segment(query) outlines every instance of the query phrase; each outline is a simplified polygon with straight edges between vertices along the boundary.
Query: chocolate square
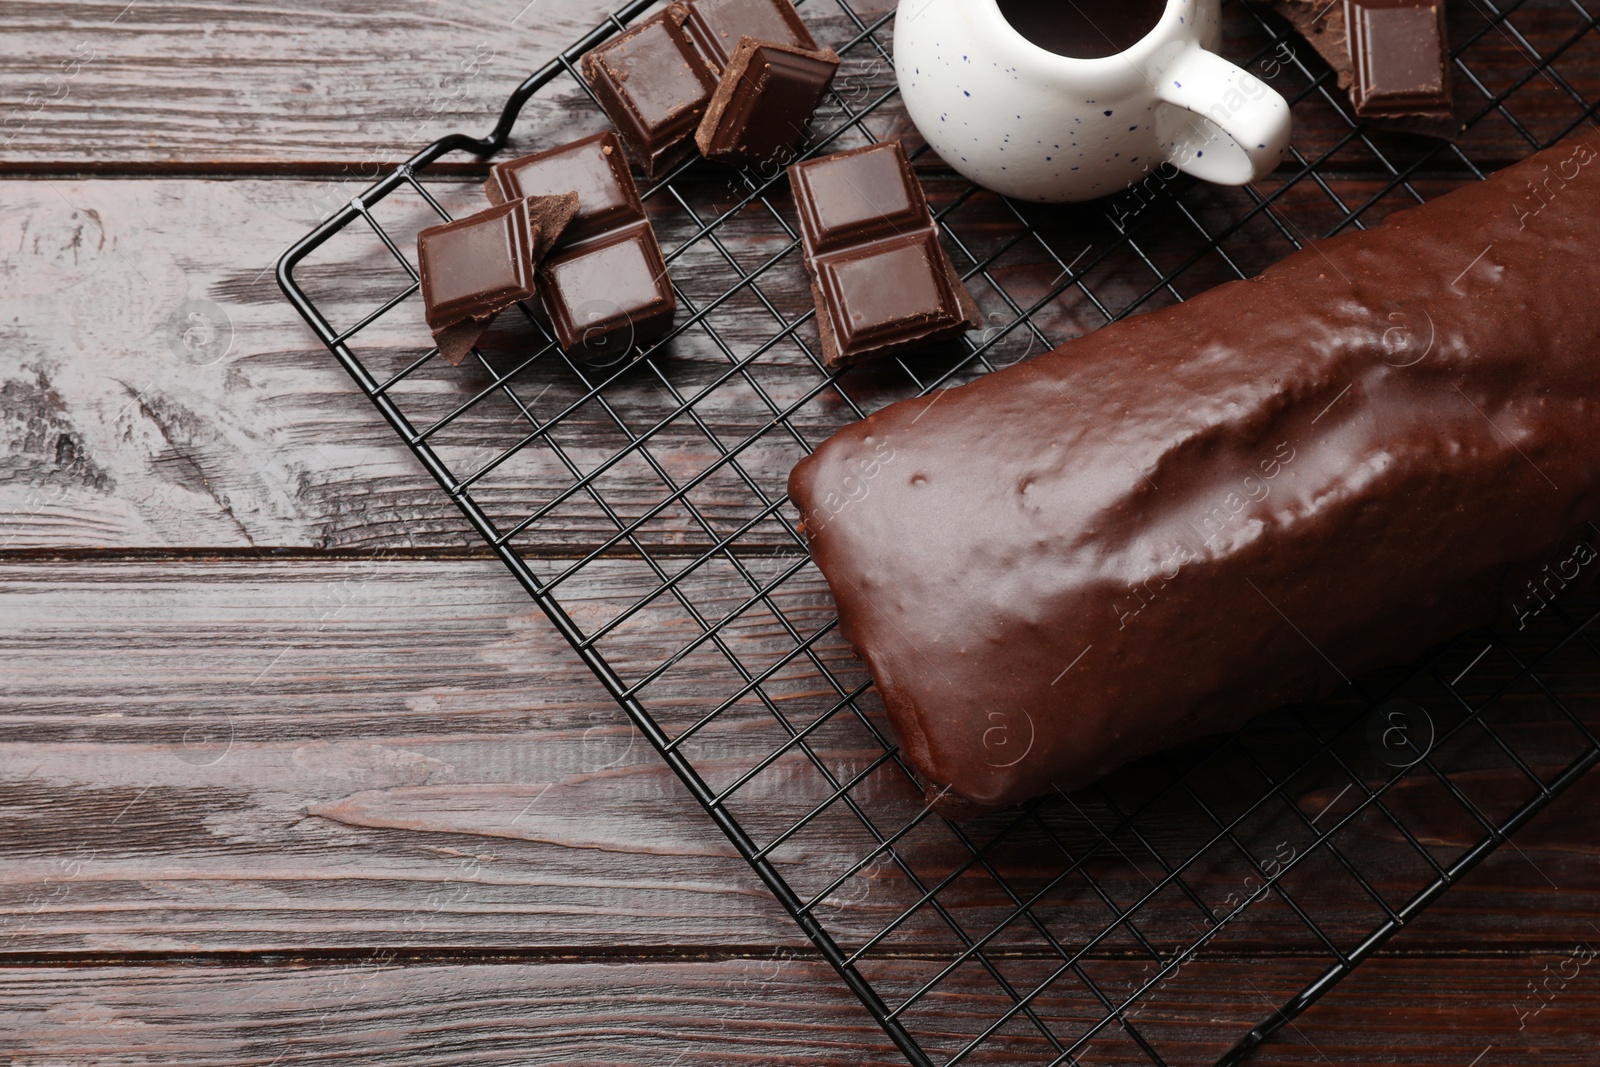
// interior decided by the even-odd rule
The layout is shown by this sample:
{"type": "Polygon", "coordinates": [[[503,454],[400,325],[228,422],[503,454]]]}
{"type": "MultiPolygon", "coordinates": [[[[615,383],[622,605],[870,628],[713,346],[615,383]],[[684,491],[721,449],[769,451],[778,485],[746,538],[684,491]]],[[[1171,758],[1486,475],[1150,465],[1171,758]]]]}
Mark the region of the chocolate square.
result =
{"type": "Polygon", "coordinates": [[[825,367],[837,368],[954,337],[982,323],[979,310],[938,241],[938,228],[900,143],[890,142],[791,165],[788,170],[801,224],[804,259],[812,280],[825,367]]]}
{"type": "Polygon", "coordinates": [[[1454,128],[1450,94],[1448,45],[1443,0],[1345,0],[1343,10],[1347,36],[1351,100],[1357,117],[1411,123],[1426,121],[1447,136],[1454,128]]]}
{"type": "Polygon", "coordinates": [[[692,136],[716,87],[717,78],[681,27],[688,14],[684,6],[676,4],[583,56],[582,73],[617,130],[630,163],[652,181],[693,154],[692,136]]]}
{"type": "Polygon", "coordinates": [[[747,36],[759,40],[814,52],[818,46],[790,0],[690,0],[685,28],[715,74],[720,75],[729,63],[742,38],[747,36]]]}
{"type": "Polygon", "coordinates": [[[839,351],[862,355],[891,347],[914,334],[919,342],[928,334],[941,334],[965,325],[945,264],[945,255],[932,231],[925,230],[820,257],[816,262],[817,284],[824,297],[818,312],[825,315],[839,351]]]}
{"type": "Polygon", "coordinates": [[[1442,3],[1346,0],[1353,73],[1352,97],[1358,115],[1415,113],[1423,109],[1449,107],[1446,43],[1442,3]]]}
{"type": "Polygon", "coordinates": [[[606,131],[552,149],[496,164],[484,189],[492,202],[501,203],[516,197],[572,191],[578,195],[578,213],[567,228],[564,243],[568,244],[646,217],[639,195],[622,153],[621,145],[614,131],[606,131]]]}
{"type": "Polygon", "coordinates": [[[504,308],[534,295],[536,286],[534,264],[538,227],[530,223],[527,200],[516,200],[458,220],[421,230],[418,235],[418,259],[425,318],[444,359],[453,365],[461,363],[492,320],[504,308]]]}
{"type": "MultiPolygon", "coordinates": [[[[1423,30],[1422,39],[1430,44],[1435,37],[1439,43],[1438,69],[1444,74],[1444,91],[1428,100],[1392,111],[1381,106],[1376,99],[1368,103],[1366,91],[1358,86],[1360,57],[1356,53],[1374,38],[1366,35],[1359,44],[1356,39],[1361,12],[1382,7],[1381,3],[1342,4],[1336,0],[1267,0],[1268,6],[1287,18],[1333,69],[1340,89],[1348,91],[1357,116],[1381,128],[1417,133],[1432,137],[1453,138],[1461,129],[1454,117],[1448,87],[1449,59],[1441,5],[1437,31],[1423,30]]],[[[1426,8],[1434,5],[1409,0],[1400,6],[1426,8]]],[[[1389,35],[1386,27],[1378,37],[1389,35]]],[[[1380,52],[1385,45],[1377,41],[1380,52]]]]}
{"type": "Polygon", "coordinates": [[[830,86],[841,61],[830,51],[810,51],[744,36],[729,63],[696,134],[696,141],[705,158],[728,163],[788,162],[805,136],[811,115],[830,86]]]}
{"type": "Polygon", "coordinates": [[[922,191],[898,143],[885,143],[826,156],[791,166],[790,171],[806,252],[811,255],[893,233],[928,225],[930,221],[922,191]]]}
{"type": "Polygon", "coordinates": [[[546,259],[540,270],[544,306],[563,350],[596,361],[614,353],[619,359],[634,346],[657,339],[670,329],[675,313],[675,298],[660,249],[648,222],[641,221],[600,237],[560,250],[546,259]]]}

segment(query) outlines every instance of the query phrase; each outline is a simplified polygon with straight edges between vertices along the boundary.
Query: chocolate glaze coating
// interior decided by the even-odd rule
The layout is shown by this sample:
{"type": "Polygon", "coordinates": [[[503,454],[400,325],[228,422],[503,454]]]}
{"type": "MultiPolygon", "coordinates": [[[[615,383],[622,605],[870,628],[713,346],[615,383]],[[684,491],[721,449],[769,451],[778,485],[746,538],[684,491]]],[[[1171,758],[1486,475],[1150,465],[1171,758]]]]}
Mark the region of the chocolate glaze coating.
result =
{"type": "Polygon", "coordinates": [[[837,433],[789,477],[814,557],[837,599],[842,633],[864,656],[906,752],[946,811],[1003,806],[1058,787],[1069,791],[1132,759],[1196,736],[1237,728],[1260,711],[1319,694],[1379,664],[1404,660],[1470,625],[1515,615],[1528,576],[1571,552],[1573,534],[1600,517],[1600,136],[1589,130],[1487,180],[1288,257],[1256,279],[1226,284],[1180,305],[1123,321],[964,387],[893,405],[837,433]]]}

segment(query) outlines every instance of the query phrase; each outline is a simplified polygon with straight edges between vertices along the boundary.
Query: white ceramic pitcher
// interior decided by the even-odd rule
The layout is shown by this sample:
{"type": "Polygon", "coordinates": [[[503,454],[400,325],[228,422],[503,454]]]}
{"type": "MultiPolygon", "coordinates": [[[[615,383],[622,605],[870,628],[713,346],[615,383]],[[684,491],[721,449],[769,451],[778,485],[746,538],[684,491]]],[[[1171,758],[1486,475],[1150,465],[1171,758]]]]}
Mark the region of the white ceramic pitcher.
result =
{"type": "MultiPolygon", "coordinates": [[[[1042,48],[1012,28],[995,0],[899,0],[894,45],[897,78],[911,118],[929,143],[949,165],[979,184],[1014,198],[1048,202],[1085,200],[1117,193],[1167,163],[1204,180],[1236,186],[1261,178],[1272,170],[1288,145],[1291,122],[1287,102],[1259,79],[1214,53],[1220,39],[1219,0],[1170,0],[1152,30],[1125,51],[1099,59],[1070,58],[1042,48]]],[[[1119,0],[1061,0],[1086,5],[1119,0]]]]}

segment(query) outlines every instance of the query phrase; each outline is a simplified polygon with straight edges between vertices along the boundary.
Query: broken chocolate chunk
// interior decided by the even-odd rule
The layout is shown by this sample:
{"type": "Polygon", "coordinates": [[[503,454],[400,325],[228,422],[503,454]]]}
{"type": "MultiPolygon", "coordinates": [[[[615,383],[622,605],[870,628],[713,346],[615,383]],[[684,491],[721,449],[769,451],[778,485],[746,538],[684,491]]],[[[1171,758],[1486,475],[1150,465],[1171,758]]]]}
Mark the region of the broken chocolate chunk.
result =
{"type": "Polygon", "coordinates": [[[608,131],[493,166],[486,190],[492,201],[557,189],[576,190],[578,212],[539,269],[541,303],[560,346],[566,353],[603,364],[624,358],[636,346],[655,340],[670,330],[675,314],[675,297],[660,247],[624,158],[616,133],[608,131]]]}
{"type": "Polygon", "coordinates": [[[830,49],[817,52],[743,36],[728,65],[697,132],[696,142],[707,159],[730,163],[788,162],[805,136],[810,117],[829,88],[841,61],[830,49]]]}
{"type": "Polygon", "coordinates": [[[682,28],[689,12],[680,4],[674,4],[648,20],[587,53],[582,60],[582,74],[616,128],[630,163],[649,180],[655,180],[694,153],[693,136],[718,81],[715,74],[682,28]]]}
{"type": "MultiPolygon", "coordinates": [[[[1267,0],[1269,7],[1288,20],[1334,71],[1339,88],[1350,93],[1356,116],[1378,128],[1452,139],[1461,129],[1451,109],[1447,78],[1442,91],[1424,106],[1404,111],[1364,108],[1359,97],[1364,91],[1357,87],[1357,43],[1351,39],[1356,13],[1350,8],[1373,10],[1377,4],[1351,4],[1341,0],[1267,0]]],[[[1440,20],[1436,30],[1425,31],[1430,50],[1436,40],[1439,58],[1433,61],[1442,72],[1448,69],[1447,38],[1444,31],[1442,4],[1402,0],[1402,7],[1436,9],[1440,20]]],[[[1376,54],[1395,44],[1405,49],[1405,42],[1376,40],[1369,34],[1362,46],[1376,44],[1376,54]]],[[[1381,15],[1370,28],[1387,39],[1391,28],[1381,15]]],[[[1294,57],[1280,48],[1271,62],[1286,62],[1294,57]]],[[[1378,59],[1380,66],[1388,60],[1378,59]]]]}
{"type": "Polygon", "coordinates": [[[820,49],[790,0],[689,0],[684,27],[714,74],[721,76],[744,37],[814,52],[820,49]]]}
{"type": "Polygon", "coordinates": [[[484,190],[492,202],[502,203],[515,198],[571,191],[576,193],[579,209],[562,236],[561,247],[646,217],[635,183],[630,175],[616,133],[609,130],[530,155],[494,164],[484,190]]]}
{"type": "Polygon", "coordinates": [[[470,216],[421,230],[418,235],[418,260],[424,315],[444,360],[453,365],[460,364],[499,312],[519,301],[530,299],[536,293],[536,268],[577,211],[577,196],[570,194],[518,198],[470,216]]]}

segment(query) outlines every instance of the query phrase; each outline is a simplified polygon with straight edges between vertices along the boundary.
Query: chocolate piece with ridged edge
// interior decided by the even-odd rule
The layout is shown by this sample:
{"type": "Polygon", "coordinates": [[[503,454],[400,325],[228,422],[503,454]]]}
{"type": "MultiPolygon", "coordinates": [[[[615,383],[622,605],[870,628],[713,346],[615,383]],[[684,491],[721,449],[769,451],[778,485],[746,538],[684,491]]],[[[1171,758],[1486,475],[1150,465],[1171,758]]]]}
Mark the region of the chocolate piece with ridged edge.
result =
{"type": "Polygon", "coordinates": [[[841,633],[864,657],[906,755],[942,809],[956,814],[1080,787],[1128,761],[1198,736],[1232,730],[1275,705],[1312,698],[1372,668],[1409,659],[1465,628],[1527,613],[1529,578],[1595,540],[1600,511],[1600,333],[1600,133],[1586,129],[1542,153],[1362,232],[1346,233],[1289,256],[1254,279],[1227,283],[1176,306],[1128,318],[970,384],[894,404],[840,431],[794,469],[788,482],[815,560],[837,600],[841,633]]]}
{"type": "MultiPolygon", "coordinates": [[[[1346,7],[1342,0],[1267,0],[1268,6],[1291,23],[1295,29],[1316,51],[1335,73],[1339,88],[1354,94],[1355,68],[1346,17],[1346,7]]],[[[1424,114],[1388,115],[1359,115],[1378,128],[1414,133],[1451,140],[1460,133],[1461,124],[1455,119],[1447,97],[1444,106],[1430,109],[1424,114]]],[[[1279,68],[1293,63],[1292,45],[1286,41],[1260,62],[1260,67],[1268,78],[1279,68]]]]}
{"type": "Polygon", "coordinates": [[[424,302],[424,315],[444,360],[455,366],[461,363],[499,312],[536,294],[536,269],[577,212],[578,199],[572,192],[558,195],[519,197],[473,215],[419,231],[418,240],[420,287],[424,302]]]}
{"type": "Polygon", "coordinates": [[[689,14],[682,4],[671,4],[663,11],[585,54],[581,62],[582,74],[616,128],[630,163],[651,182],[694,154],[693,136],[717,83],[717,76],[682,28],[689,14]]]}
{"type": "Polygon", "coordinates": [[[684,28],[703,56],[709,68],[718,76],[722,74],[743,37],[755,39],[814,52],[820,49],[791,0],[687,0],[684,28]]]}
{"type": "Polygon", "coordinates": [[[978,309],[937,239],[938,230],[919,183],[900,144],[892,141],[801,162],[787,168],[801,225],[803,257],[811,278],[825,365],[831,369],[882,358],[955,337],[982,324],[978,309]]]}
{"type": "Polygon", "coordinates": [[[675,297],[660,248],[614,132],[607,131],[493,166],[486,190],[491,200],[557,189],[574,189],[579,205],[577,214],[539,270],[542,306],[564,352],[597,363],[624,359],[637,346],[658,338],[669,330],[675,317],[675,297]]]}
{"type": "Polygon", "coordinates": [[[1451,117],[1448,57],[1443,0],[1345,0],[1344,7],[1352,72],[1351,99],[1358,116],[1365,118],[1451,117]]]}
{"type": "Polygon", "coordinates": [[[730,60],[696,134],[697,146],[707,159],[734,164],[787,163],[795,157],[797,147],[805,137],[810,117],[828,90],[841,61],[833,51],[811,51],[744,36],[730,60]]]}

